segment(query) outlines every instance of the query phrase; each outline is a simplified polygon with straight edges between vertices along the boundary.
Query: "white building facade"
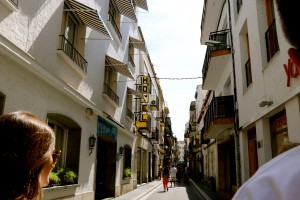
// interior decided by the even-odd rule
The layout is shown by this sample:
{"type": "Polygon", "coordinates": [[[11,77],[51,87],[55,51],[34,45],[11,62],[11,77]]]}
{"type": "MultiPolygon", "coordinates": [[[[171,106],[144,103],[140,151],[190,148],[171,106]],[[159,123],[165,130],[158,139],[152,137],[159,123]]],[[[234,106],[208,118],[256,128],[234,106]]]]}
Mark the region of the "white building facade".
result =
{"type": "MultiPolygon", "coordinates": [[[[242,1],[224,0],[222,1],[205,1],[202,21],[201,44],[206,44],[212,48],[219,48],[219,55],[210,56],[206,78],[203,83],[203,88],[213,90],[216,96],[228,93],[235,96],[234,110],[236,118],[232,135],[237,135],[238,141],[234,139],[236,149],[235,153],[236,187],[250,178],[258,168],[278,154],[284,142],[300,142],[299,121],[300,116],[299,107],[299,68],[292,63],[287,54],[287,50],[290,46],[284,37],[275,3],[271,0],[257,1],[242,1]],[[222,31],[229,32],[232,37],[222,38],[222,31]],[[229,49],[231,51],[228,55],[223,54],[229,49]],[[213,34],[219,34],[215,38],[213,34]]],[[[217,186],[222,187],[220,180],[217,186]]],[[[220,167],[220,158],[217,163],[220,167]]],[[[230,182],[231,180],[224,180],[230,182]]]]}
{"type": "MultiPolygon", "coordinates": [[[[145,122],[154,123],[147,132],[136,126],[141,109],[141,99],[145,99],[145,95],[149,95],[149,99],[155,98],[154,105],[159,105],[159,101],[163,100],[162,93],[153,68],[138,21],[137,10],[148,10],[146,0],[127,1],[113,0],[100,1],[72,0],[62,0],[31,2],[11,0],[3,0],[0,4],[0,113],[22,109],[29,111],[48,123],[54,130],[56,134],[56,148],[62,149],[62,155],[57,165],[63,169],[71,169],[76,175],[71,183],[56,183],[61,186],[51,185],[44,189],[44,199],[69,199],[69,195],[74,199],[99,199],[118,196],[136,188],[139,182],[148,182],[154,179],[159,151],[154,151],[154,143],[158,143],[159,137],[162,133],[155,119],[147,118],[145,122]],[[144,91],[137,87],[141,82],[141,76],[152,78],[150,91],[144,91]],[[144,163],[140,165],[139,156],[145,158],[144,163]],[[138,149],[143,149],[144,154],[138,154],[138,149]],[[141,179],[139,173],[143,173],[146,179],[141,179]],[[96,137],[96,145],[92,144],[92,139],[96,137]]],[[[149,109],[146,113],[149,117],[151,113],[150,106],[151,102],[147,101],[149,109]]]]}

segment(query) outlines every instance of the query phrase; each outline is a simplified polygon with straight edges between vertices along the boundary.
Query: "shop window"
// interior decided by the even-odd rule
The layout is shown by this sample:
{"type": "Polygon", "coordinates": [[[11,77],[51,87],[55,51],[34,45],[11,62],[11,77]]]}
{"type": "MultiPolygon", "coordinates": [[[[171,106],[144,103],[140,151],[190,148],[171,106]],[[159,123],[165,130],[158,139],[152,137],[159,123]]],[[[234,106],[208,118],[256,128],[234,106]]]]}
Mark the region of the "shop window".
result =
{"type": "Polygon", "coordinates": [[[283,144],[284,143],[289,141],[288,132],[287,121],[285,109],[270,118],[271,137],[272,139],[272,153],[273,157],[277,156],[279,154],[283,144]]]}
{"type": "Polygon", "coordinates": [[[129,145],[125,145],[124,148],[124,157],[123,155],[124,163],[123,178],[131,177],[131,166],[132,154],[132,150],[130,146],[129,145]],[[129,173],[130,170],[130,175],[129,173]]]}

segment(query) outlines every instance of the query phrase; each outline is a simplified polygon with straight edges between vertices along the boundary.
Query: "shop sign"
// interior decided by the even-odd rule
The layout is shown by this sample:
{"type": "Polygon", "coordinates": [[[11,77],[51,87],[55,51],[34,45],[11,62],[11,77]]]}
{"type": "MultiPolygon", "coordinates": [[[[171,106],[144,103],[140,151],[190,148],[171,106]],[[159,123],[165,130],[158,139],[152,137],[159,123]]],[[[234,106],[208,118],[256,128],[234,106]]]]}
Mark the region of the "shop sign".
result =
{"type": "Polygon", "coordinates": [[[297,78],[300,73],[299,65],[298,67],[296,64],[295,65],[291,59],[288,59],[288,65],[284,64],[283,65],[287,78],[287,87],[290,87],[291,78],[297,78]]]}

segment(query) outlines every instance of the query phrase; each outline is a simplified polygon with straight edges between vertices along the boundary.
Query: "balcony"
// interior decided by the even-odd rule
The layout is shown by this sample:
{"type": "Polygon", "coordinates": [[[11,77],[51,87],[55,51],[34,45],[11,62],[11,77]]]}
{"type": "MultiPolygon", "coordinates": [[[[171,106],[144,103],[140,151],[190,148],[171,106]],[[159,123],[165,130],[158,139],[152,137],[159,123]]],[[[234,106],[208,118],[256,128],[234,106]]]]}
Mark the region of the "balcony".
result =
{"type": "Polygon", "coordinates": [[[126,116],[130,121],[134,121],[134,113],[128,108],[126,108],[126,116]]]}
{"type": "Polygon", "coordinates": [[[204,118],[204,138],[207,139],[218,139],[221,135],[221,133],[225,131],[227,129],[233,128],[234,126],[234,99],[232,95],[230,96],[226,96],[214,97],[209,106],[204,118]]]}
{"type": "Polygon", "coordinates": [[[107,99],[114,104],[119,105],[119,98],[115,93],[110,87],[110,86],[105,83],[104,82],[104,86],[103,93],[105,97],[109,97],[107,99]]]}
{"type": "Polygon", "coordinates": [[[231,45],[230,34],[229,30],[225,30],[221,31],[213,32],[210,35],[209,40],[212,41],[219,42],[212,46],[207,45],[207,49],[203,65],[202,73],[203,81],[203,89],[210,90],[214,90],[216,87],[223,73],[223,71],[227,62],[228,62],[231,57],[231,45]]]}
{"type": "Polygon", "coordinates": [[[203,12],[201,21],[201,37],[200,39],[203,46],[208,39],[211,32],[217,30],[219,23],[219,21],[222,11],[226,10],[224,7],[225,0],[206,0],[204,1],[203,12]]]}
{"type": "Polygon", "coordinates": [[[196,131],[197,123],[194,121],[190,121],[189,124],[189,128],[190,138],[192,135],[193,137],[196,131]]]}
{"type": "Polygon", "coordinates": [[[72,66],[72,68],[81,74],[85,76],[87,72],[87,65],[88,63],[83,57],[70,42],[66,39],[64,35],[60,35],[60,47],[58,50],[58,54],[62,56],[62,57],[66,62],[72,66]]]}
{"type": "Polygon", "coordinates": [[[159,132],[157,128],[156,130],[151,132],[150,136],[150,140],[152,143],[153,144],[158,144],[158,140],[159,132]]]}

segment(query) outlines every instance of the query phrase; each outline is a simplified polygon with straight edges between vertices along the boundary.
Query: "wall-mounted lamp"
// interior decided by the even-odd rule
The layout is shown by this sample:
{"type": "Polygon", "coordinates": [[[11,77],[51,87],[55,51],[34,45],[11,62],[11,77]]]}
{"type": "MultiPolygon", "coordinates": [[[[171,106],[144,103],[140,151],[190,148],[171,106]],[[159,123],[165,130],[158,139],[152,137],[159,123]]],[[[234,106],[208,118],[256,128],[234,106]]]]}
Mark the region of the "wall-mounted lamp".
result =
{"type": "Polygon", "coordinates": [[[93,114],[94,114],[93,109],[89,108],[86,108],[86,117],[90,119],[92,118],[93,114]]]}
{"type": "Polygon", "coordinates": [[[117,161],[119,161],[123,155],[124,149],[124,147],[122,146],[120,147],[119,148],[119,153],[117,153],[117,161]]]}
{"type": "Polygon", "coordinates": [[[91,155],[91,153],[92,153],[94,148],[95,148],[97,138],[93,135],[89,137],[89,151],[90,151],[89,155],[91,155]]]}
{"type": "Polygon", "coordinates": [[[229,48],[231,48],[231,46],[227,44],[223,44],[219,41],[209,40],[205,42],[205,46],[206,45],[210,47],[225,46],[229,48]]]}
{"type": "Polygon", "coordinates": [[[273,101],[261,101],[259,104],[260,107],[263,107],[267,105],[267,106],[271,106],[273,103],[273,101]]]}

